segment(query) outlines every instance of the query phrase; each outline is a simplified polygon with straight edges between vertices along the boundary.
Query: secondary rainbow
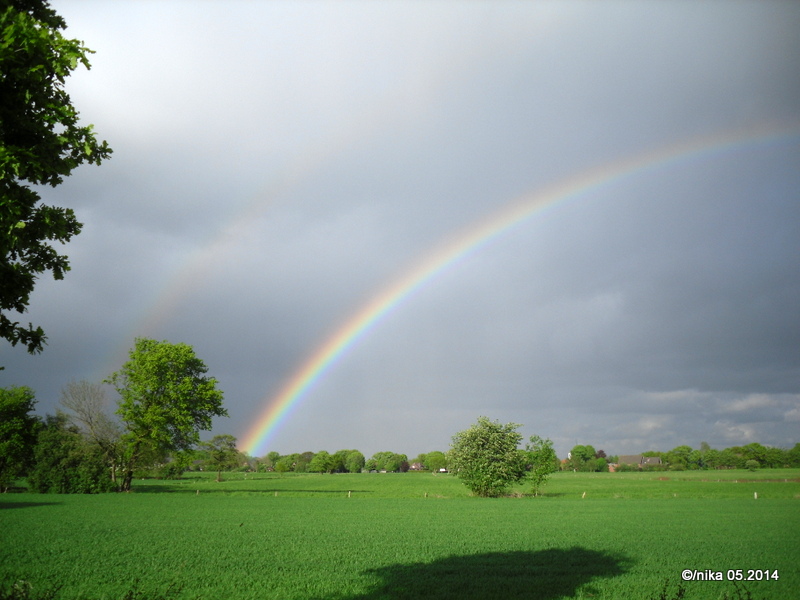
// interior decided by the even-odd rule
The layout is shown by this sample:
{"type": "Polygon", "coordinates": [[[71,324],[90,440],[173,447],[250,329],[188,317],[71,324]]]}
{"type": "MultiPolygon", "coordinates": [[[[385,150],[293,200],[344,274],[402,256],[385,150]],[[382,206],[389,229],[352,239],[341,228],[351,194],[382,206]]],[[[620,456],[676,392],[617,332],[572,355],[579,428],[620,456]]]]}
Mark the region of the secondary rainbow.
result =
{"type": "Polygon", "coordinates": [[[798,125],[732,132],[686,141],[593,168],[539,191],[525,195],[441,245],[381,291],[357,311],[313,352],[287,380],[272,399],[266,397],[267,407],[242,438],[240,446],[245,452],[256,456],[264,452],[271,437],[301,399],[332,367],[340,357],[385,316],[445,269],[482,248],[498,236],[527,221],[547,208],[583,196],[592,191],[638,173],[739,146],[798,137],[798,125]]]}

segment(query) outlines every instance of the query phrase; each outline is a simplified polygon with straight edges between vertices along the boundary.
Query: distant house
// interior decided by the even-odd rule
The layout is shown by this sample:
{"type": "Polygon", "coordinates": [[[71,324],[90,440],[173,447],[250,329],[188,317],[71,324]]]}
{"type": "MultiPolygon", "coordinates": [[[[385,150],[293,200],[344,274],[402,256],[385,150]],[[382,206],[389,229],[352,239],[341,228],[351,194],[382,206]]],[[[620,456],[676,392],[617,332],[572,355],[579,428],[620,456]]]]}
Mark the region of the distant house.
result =
{"type": "Polygon", "coordinates": [[[424,470],[424,466],[422,463],[418,462],[414,462],[409,466],[409,470],[417,471],[421,471],[424,470]]]}

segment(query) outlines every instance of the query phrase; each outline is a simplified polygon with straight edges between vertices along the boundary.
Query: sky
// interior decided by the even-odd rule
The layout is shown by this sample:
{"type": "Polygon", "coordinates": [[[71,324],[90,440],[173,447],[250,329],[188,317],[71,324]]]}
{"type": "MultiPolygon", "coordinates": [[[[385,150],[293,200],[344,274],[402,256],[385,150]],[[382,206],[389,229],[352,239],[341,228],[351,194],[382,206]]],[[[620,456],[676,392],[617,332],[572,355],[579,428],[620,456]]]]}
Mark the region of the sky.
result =
{"type": "Polygon", "coordinates": [[[77,70],[66,85],[83,123],[90,123],[115,152],[102,166],[82,165],[62,186],[40,190],[46,203],[74,208],[84,231],[61,249],[73,267],[62,282],[43,274],[21,321],[43,326],[49,342],[40,356],[6,344],[0,345],[0,386],[25,385],[35,389],[39,414],[56,412],[62,387],[74,380],[100,381],[122,366],[137,336],[190,344],[218,382],[230,417],[215,419],[211,434],[232,433],[252,455],[356,448],[367,455],[386,450],[409,455],[448,449],[452,436],[482,417],[521,424],[520,434],[550,437],[562,458],[575,444],[590,444],[610,455],[708,444],[722,448],[754,442],[787,448],[800,441],[800,32],[800,4],[783,2],[218,2],[54,0],[51,5],[68,23],[66,34],[94,50],[91,70],[77,70]],[[343,329],[386,293],[384,308],[349,332],[343,329]],[[291,398],[280,396],[305,368],[314,372],[291,398]],[[322,363],[309,364],[332,339],[343,342],[322,363]]]}

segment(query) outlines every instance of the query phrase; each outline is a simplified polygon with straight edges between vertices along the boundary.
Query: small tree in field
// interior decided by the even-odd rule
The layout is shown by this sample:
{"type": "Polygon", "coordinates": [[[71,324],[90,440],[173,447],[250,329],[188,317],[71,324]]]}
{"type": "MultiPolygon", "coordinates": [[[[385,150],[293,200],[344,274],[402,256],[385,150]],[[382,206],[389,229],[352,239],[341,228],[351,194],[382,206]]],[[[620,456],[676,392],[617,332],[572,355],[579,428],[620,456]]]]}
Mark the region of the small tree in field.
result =
{"type": "Polygon", "coordinates": [[[227,434],[214,436],[209,442],[204,442],[199,445],[201,450],[205,451],[208,457],[206,464],[217,471],[217,476],[216,481],[221,483],[221,471],[235,468],[239,463],[239,453],[235,446],[237,441],[234,436],[227,434]]]}
{"type": "Polygon", "coordinates": [[[479,417],[478,422],[466,430],[459,432],[453,436],[449,457],[451,469],[475,495],[486,497],[494,497],[502,495],[511,485],[519,481],[525,476],[526,456],[518,447],[523,437],[517,431],[519,424],[511,423],[503,425],[486,417],[479,417]]]}
{"type": "Polygon", "coordinates": [[[550,475],[558,469],[558,460],[550,439],[543,439],[536,435],[530,437],[525,449],[527,454],[529,470],[526,477],[531,481],[533,494],[537,496],[541,488],[546,482],[550,475]]]}

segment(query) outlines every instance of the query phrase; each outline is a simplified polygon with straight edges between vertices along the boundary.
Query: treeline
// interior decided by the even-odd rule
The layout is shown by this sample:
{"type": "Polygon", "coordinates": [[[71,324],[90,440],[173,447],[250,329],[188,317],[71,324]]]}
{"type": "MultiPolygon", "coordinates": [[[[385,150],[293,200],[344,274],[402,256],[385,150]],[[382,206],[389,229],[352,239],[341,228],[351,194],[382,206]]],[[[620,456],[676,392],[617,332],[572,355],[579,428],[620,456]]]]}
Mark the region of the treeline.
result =
{"type": "Polygon", "coordinates": [[[631,457],[615,455],[608,457],[602,449],[596,451],[592,445],[576,445],[561,463],[561,470],[592,472],[614,471],[631,471],[640,469],[677,471],[688,470],[780,468],[800,468],[800,442],[790,449],[765,446],[756,442],[741,446],[734,446],[720,450],[711,448],[707,442],[702,442],[699,449],[694,449],[687,445],[682,445],[667,451],[646,451],[638,455],[647,459],[658,459],[638,462],[630,462],[631,457]]]}
{"type": "MultiPolygon", "coordinates": [[[[197,430],[210,428],[210,417],[225,414],[215,380],[204,377],[205,367],[187,346],[139,339],[128,363],[110,378],[120,396],[116,420],[108,415],[102,385],[76,381],[63,388],[61,402],[64,411],[42,418],[32,413],[36,402],[33,391],[26,387],[0,388],[0,491],[7,491],[19,478],[26,478],[29,490],[46,493],[95,493],[130,490],[132,478],[178,478],[188,470],[216,471],[219,480],[223,471],[248,471],[288,473],[342,473],[458,470],[453,449],[421,454],[410,460],[407,455],[389,451],[377,452],[369,458],[356,449],[287,454],[272,452],[258,459],[237,451],[235,436],[220,435],[201,443],[197,430]],[[202,396],[173,384],[188,377],[206,395],[202,396]],[[174,387],[175,391],[150,397],[140,390],[164,390],[174,387]]],[[[560,470],[600,472],[646,469],[665,470],[800,468],[800,443],[789,449],[769,447],[756,443],[716,450],[703,442],[698,450],[683,444],[666,452],[647,451],[635,456],[609,456],[590,445],[575,445],[564,460],[550,452],[541,472],[560,470]]],[[[523,466],[527,474],[535,465],[530,460],[523,466]]]]}
{"type": "Polygon", "coordinates": [[[358,450],[342,450],[332,453],[323,450],[318,452],[306,452],[281,455],[277,452],[271,452],[261,458],[244,457],[244,469],[262,472],[273,471],[283,473],[289,472],[302,473],[357,473],[365,471],[386,472],[406,472],[410,470],[418,470],[439,471],[447,468],[447,458],[444,452],[436,451],[419,455],[410,461],[407,455],[388,451],[377,452],[368,459],[358,450]]]}
{"type": "MultiPolygon", "coordinates": [[[[37,491],[60,492],[97,492],[112,489],[129,491],[135,473],[143,467],[165,460],[167,456],[180,457],[200,444],[199,431],[211,429],[213,417],[228,416],[222,404],[223,394],[217,387],[217,380],[205,375],[208,370],[189,345],[139,338],[129,353],[129,360],[103,382],[114,386],[118,395],[116,420],[108,415],[104,390],[101,385],[87,382],[72,382],[62,392],[61,404],[67,412],[41,418],[33,414],[35,402],[34,391],[24,386],[0,389],[0,488],[7,489],[17,477],[26,475],[32,488],[37,491]]],[[[226,462],[230,455],[230,436],[225,436],[224,443],[207,451],[221,450],[226,462]]]]}
{"type": "Polygon", "coordinates": [[[742,446],[734,446],[720,450],[710,448],[708,444],[702,443],[700,449],[693,449],[687,445],[679,446],[667,452],[652,451],[642,452],[643,456],[661,458],[662,466],[654,465],[649,468],[675,470],[732,469],[774,468],[800,468],[800,442],[790,449],[769,447],[756,442],[742,446]]]}

